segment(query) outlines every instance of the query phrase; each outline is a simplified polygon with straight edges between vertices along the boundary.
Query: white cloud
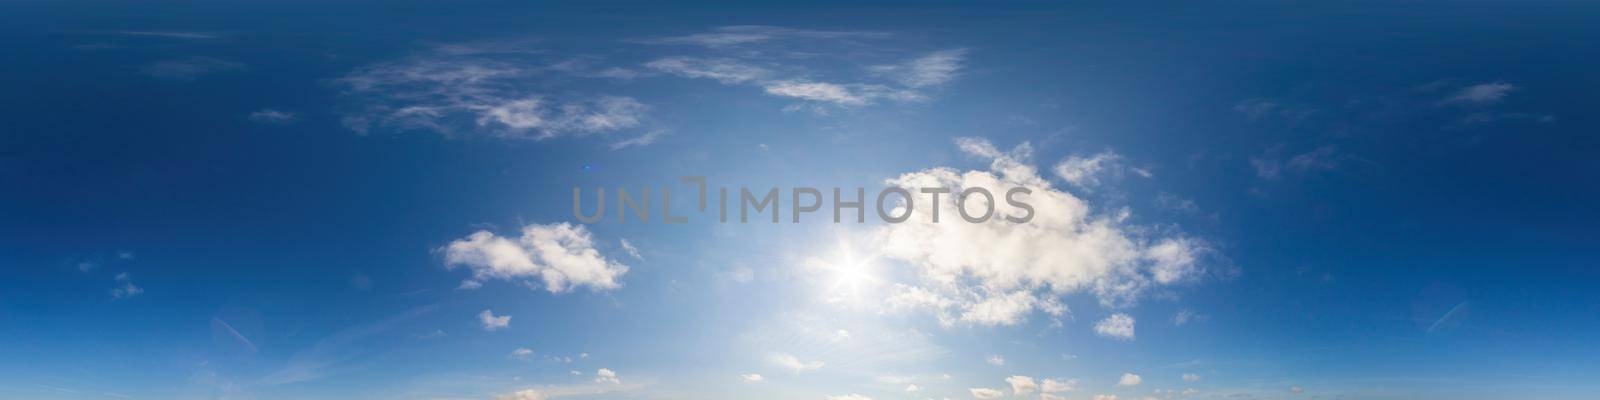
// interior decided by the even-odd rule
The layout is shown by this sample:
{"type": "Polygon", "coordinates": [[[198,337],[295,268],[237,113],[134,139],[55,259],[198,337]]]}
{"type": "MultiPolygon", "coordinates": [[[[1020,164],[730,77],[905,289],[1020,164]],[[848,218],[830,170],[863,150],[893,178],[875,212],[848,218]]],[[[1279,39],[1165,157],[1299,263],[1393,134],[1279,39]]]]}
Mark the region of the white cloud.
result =
{"type": "Polygon", "coordinates": [[[550,71],[562,71],[561,67],[543,68],[526,59],[527,55],[536,52],[514,46],[493,45],[477,46],[456,45],[439,47],[429,52],[396,61],[365,66],[335,81],[358,103],[346,111],[344,124],[361,133],[375,127],[430,131],[451,135],[469,132],[501,137],[539,140],[560,137],[601,134],[642,126],[649,107],[630,97],[582,94],[556,96],[546,93],[557,91],[539,86],[544,80],[532,78],[550,71]]]}
{"type": "Polygon", "coordinates": [[[1014,395],[1027,395],[1039,389],[1038,385],[1033,378],[1025,376],[1014,375],[1006,378],[1005,380],[1011,387],[1014,395]]]}
{"type": "Polygon", "coordinates": [[[876,32],[811,30],[772,26],[750,25],[718,27],[710,31],[680,36],[640,40],[640,42],[652,44],[687,45],[694,45],[712,48],[726,48],[782,40],[816,40],[883,37],[888,35],[876,32]]]}
{"type": "Polygon", "coordinates": [[[1504,82],[1491,82],[1478,84],[1466,87],[1457,92],[1455,95],[1447,99],[1446,102],[1455,102],[1477,104],[1487,104],[1497,102],[1501,100],[1510,93],[1518,89],[1518,87],[1512,84],[1504,82]]]}
{"type": "Polygon", "coordinates": [[[597,370],[594,382],[602,384],[621,384],[620,380],[615,372],[607,368],[601,368],[597,370]]]}
{"type": "Polygon", "coordinates": [[[647,132],[641,135],[611,143],[608,147],[612,150],[618,150],[630,147],[640,147],[649,145],[655,143],[663,137],[667,136],[668,131],[663,129],[658,129],[647,132]]]}
{"type": "Polygon", "coordinates": [[[1100,185],[1100,175],[1107,173],[1120,173],[1122,168],[1120,164],[1121,156],[1112,151],[1108,150],[1091,156],[1086,157],[1080,156],[1070,156],[1054,166],[1054,173],[1069,183],[1079,187],[1087,189],[1100,185]]]}
{"type": "MultiPolygon", "coordinates": [[[[711,47],[709,56],[671,56],[647,62],[645,68],[669,75],[695,79],[710,79],[726,85],[749,85],[760,87],[764,93],[799,100],[803,103],[787,106],[784,110],[809,110],[825,115],[832,107],[845,108],[863,106],[881,101],[916,102],[927,98],[916,89],[941,85],[958,77],[966,49],[953,49],[937,51],[903,63],[867,67],[869,74],[859,74],[860,68],[839,67],[832,64],[846,64],[861,57],[840,57],[833,54],[840,43],[825,43],[831,40],[866,38],[880,35],[855,32],[812,31],[773,27],[724,27],[716,31],[680,37],[645,40],[648,44],[696,44],[711,47]],[[789,46],[758,50],[733,47],[781,39],[806,39],[789,46]],[[811,60],[832,59],[815,63],[799,63],[797,59],[811,60]],[[843,80],[821,80],[817,77],[843,77],[843,80]],[[782,65],[771,70],[760,65],[782,65]]],[[[866,43],[851,43],[850,46],[866,46],[866,43]]]]}
{"type": "Polygon", "coordinates": [[[648,107],[630,97],[606,96],[590,102],[569,102],[562,104],[553,104],[542,96],[535,95],[517,99],[511,99],[489,104],[473,105],[477,114],[476,124],[481,127],[501,127],[513,132],[538,132],[532,138],[543,139],[574,133],[579,134],[607,131],[638,126],[648,107]]]}
{"type": "Polygon", "coordinates": [[[1176,313],[1173,318],[1173,324],[1176,326],[1182,326],[1186,324],[1191,320],[1195,318],[1195,316],[1193,312],[1187,309],[1183,309],[1176,313]]]}
{"type": "Polygon", "coordinates": [[[262,109],[251,112],[247,117],[250,121],[260,123],[267,124],[284,125],[293,123],[299,121],[299,117],[296,113],[280,111],[273,109],[262,109]]]}
{"type": "Polygon", "coordinates": [[[494,398],[497,400],[548,400],[550,396],[540,391],[533,389],[525,389],[507,394],[499,395],[494,398]]]}
{"type": "Polygon", "coordinates": [[[873,71],[886,76],[908,87],[918,88],[942,85],[952,80],[958,76],[968,49],[949,49],[934,52],[903,64],[871,67],[873,71]]]}
{"type": "Polygon", "coordinates": [[[113,31],[108,33],[121,35],[134,36],[143,36],[182,39],[214,39],[222,37],[221,35],[209,32],[166,31],[147,31],[123,30],[121,31],[113,31]]]}
{"type": "Polygon", "coordinates": [[[490,310],[486,309],[479,313],[479,320],[484,330],[489,331],[494,331],[504,329],[508,327],[511,319],[510,315],[497,316],[490,310]]]}
{"type": "Polygon", "coordinates": [[[601,291],[620,287],[618,279],[628,271],[629,267],[605,257],[595,249],[591,234],[583,225],[561,224],[533,224],[523,227],[520,237],[512,238],[498,236],[488,231],[480,231],[451,243],[444,248],[447,267],[465,266],[473,271],[472,281],[495,279],[515,280],[537,278],[543,281],[545,289],[552,293],[563,293],[580,286],[601,291]]]}
{"type": "Polygon", "coordinates": [[[798,373],[819,369],[825,366],[825,363],[821,361],[803,361],[793,355],[782,353],[775,353],[768,358],[770,362],[779,367],[798,373]]]}
{"type": "Polygon", "coordinates": [[[1294,394],[1299,394],[1304,392],[1304,390],[1301,386],[1295,385],[1290,387],[1290,392],[1294,394]]]}
{"type": "Polygon", "coordinates": [[[1003,397],[1004,393],[1000,390],[989,388],[970,388],[969,391],[974,398],[982,400],[988,400],[997,399],[1003,397]]]}
{"type": "Polygon", "coordinates": [[[1093,396],[1093,400],[1116,400],[1119,398],[1115,395],[1101,394],[1097,394],[1093,396]]]}
{"type": "Polygon", "coordinates": [[[619,243],[624,252],[634,259],[639,260],[643,260],[639,250],[632,243],[626,239],[620,239],[619,243]]]}
{"type": "Polygon", "coordinates": [[[919,392],[923,389],[921,387],[915,384],[909,384],[905,389],[906,392],[911,393],[919,392]]]}
{"type": "Polygon", "coordinates": [[[645,63],[646,68],[682,77],[693,78],[713,79],[724,84],[736,84],[759,80],[768,77],[771,73],[765,69],[740,62],[732,59],[721,58],[668,57],[645,63]]]}
{"type": "Polygon", "coordinates": [[[769,94],[786,97],[791,97],[805,100],[835,103],[841,105],[861,105],[866,103],[867,99],[851,93],[849,89],[841,85],[823,82],[787,81],[778,81],[765,85],[764,90],[769,94]]]}
{"type": "MultiPolygon", "coordinates": [[[[918,281],[893,285],[885,303],[890,309],[931,310],[944,325],[962,322],[986,325],[1013,325],[1037,310],[1058,318],[1068,311],[1059,298],[1083,290],[1095,294],[1105,307],[1130,307],[1150,288],[1181,283],[1204,272],[1197,259],[1208,250],[1202,241],[1161,230],[1126,225],[1127,210],[1097,213],[1088,201],[1052,187],[1028,161],[1032,148],[1026,144],[1004,153],[983,139],[962,138],[956,143],[964,152],[991,161],[987,170],[961,171],[949,168],[933,168],[905,174],[886,182],[892,186],[915,188],[948,188],[953,193],[978,186],[995,195],[995,218],[985,222],[945,221],[959,218],[955,195],[942,195],[937,205],[929,205],[929,195],[917,197],[906,222],[882,226],[872,232],[872,248],[880,249],[884,257],[913,264],[918,281]],[[1004,220],[1027,212],[1005,203],[1006,190],[1019,186],[1033,191],[1021,198],[1033,207],[1033,219],[1025,224],[1004,220]],[[936,206],[942,223],[931,222],[936,206]]],[[[897,216],[906,212],[902,205],[889,213],[897,216]]]]}
{"type": "Polygon", "coordinates": [[[764,377],[762,375],[755,373],[746,373],[740,375],[741,381],[747,383],[758,383],[764,381],[764,377]]]}
{"type": "Polygon", "coordinates": [[[140,295],[145,291],[142,288],[137,286],[132,282],[131,277],[127,272],[117,274],[114,279],[118,286],[109,291],[113,299],[125,299],[140,295]]]}
{"type": "MultiPolygon", "coordinates": [[[[531,357],[534,353],[531,349],[525,348],[517,348],[510,353],[513,358],[525,359],[531,357]]],[[[508,325],[509,321],[509,316],[507,316],[505,321],[508,325]]]]}
{"type": "Polygon", "coordinates": [[[1121,340],[1131,340],[1135,338],[1135,322],[1134,318],[1126,314],[1118,313],[1109,316],[1095,324],[1094,329],[1098,335],[1105,337],[1121,340]]]}
{"type": "Polygon", "coordinates": [[[158,79],[169,80],[191,81],[201,76],[244,69],[246,64],[207,57],[196,56],[163,61],[147,65],[140,70],[144,74],[158,79]]]}
{"type": "Polygon", "coordinates": [[[1124,373],[1120,378],[1116,386],[1121,387],[1127,387],[1138,386],[1142,382],[1142,378],[1139,375],[1131,373],[1124,373]]]}
{"type": "Polygon", "coordinates": [[[1005,362],[1004,358],[998,355],[989,355],[985,360],[985,362],[991,365],[998,366],[1004,366],[1005,362]]]}
{"type": "Polygon", "coordinates": [[[1043,380],[1041,387],[1041,391],[1047,393],[1055,393],[1075,390],[1078,382],[1074,379],[1059,380],[1047,378],[1043,380]]]}
{"type": "Polygon", "coordinates": [[[872,400],[870,397],[858,394],[848,394],[846,395],[833,395],[825,396],[826,400],[872,400]]]}
{"type": "Polygon", "coordinates": [[[1196,382],[1201,380],[1200,375],[1191,373],[1183,373],[1181,377],[1183,381],[1188,382],[1196,382]]]}
{"type": "Polygon", "coordinates": [[[1338,157],[1336,148],[1332,146],[1321,146],[1309,152],[1297,155],[1291,158],[1287,163],[1288,167],[1300,172],[1317,171],[1328,171],[1337,169],[1340,164],[1340,158],[1338,157]]]}

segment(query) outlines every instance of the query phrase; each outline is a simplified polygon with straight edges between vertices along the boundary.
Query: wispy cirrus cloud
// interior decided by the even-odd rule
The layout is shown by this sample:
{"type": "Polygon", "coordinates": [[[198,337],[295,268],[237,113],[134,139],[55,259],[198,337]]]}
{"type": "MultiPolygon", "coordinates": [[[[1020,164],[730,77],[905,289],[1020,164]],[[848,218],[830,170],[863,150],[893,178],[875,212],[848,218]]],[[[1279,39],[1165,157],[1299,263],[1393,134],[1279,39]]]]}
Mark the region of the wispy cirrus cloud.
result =
{"type": "Polygon", "coordinates": [[[914,102],[928,100],[927,91],[950,82],[960,75],[969,50],[962,48],[938,50],[904,60],[889,62],[860,57],[864,48],[871,52],[904,53],[883,41],[894,36],[880,32],[824,31],[762,26],[717,27],[708,32],[641,40],[636,42],[659,45],[693,45],[699,48],[697,53],[668,56],[645,63],[646,68],[678,77],[713,80],[726,85],[749,85],[759,88],[764,94],[792,99],[817,111],[824,111],[828,108],[851,108],[886,102],[914,102]]]}
{"type": "Polygon", "coordinates": [[[354,103],[345,113],[344,124],[361,133],[376,128],[429,131],[450,135],[480,134],[497,137],[541,140],[562,137],[598,135],[642,127],[651,107],[630,96],[605,94],[575,94],[550,85],[561,80],[549,74],[594,77],[633,77],[637,74],[630,70],[597,67],[572,59],[552,62],[540,51],[528,48],[524,42],[470,45],[444,45],[398,60],[364,66],[334,81],[354,103]]]}
{"type": "Polygon", "coordinates": [[[888,33],[865,31],[818,30],[759,25],[719,26],[708,31],[684,35],[632,40],[639,43],[669,45],[689,45],[712,48],[726,48],[765,43],[783,40],[828,40],[874,38],[887,37],[888,33]]]}
{"type": "Polygon", "coordinates": [[[201,56],[192,56],[183,58],[167,60],[148,64],[140,69],[141,73],[157,79],[181,81],[191,81],[203,76],[245,69],[246,65],[242,63],[201,56]]]}

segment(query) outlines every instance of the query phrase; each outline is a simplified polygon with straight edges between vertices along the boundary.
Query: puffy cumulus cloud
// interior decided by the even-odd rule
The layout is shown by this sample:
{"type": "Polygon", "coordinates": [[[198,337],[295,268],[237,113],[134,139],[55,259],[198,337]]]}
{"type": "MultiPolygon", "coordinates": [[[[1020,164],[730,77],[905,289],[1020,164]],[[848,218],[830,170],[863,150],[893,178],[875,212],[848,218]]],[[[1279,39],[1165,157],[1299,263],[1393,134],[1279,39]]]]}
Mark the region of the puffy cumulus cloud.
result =
{"type": "Polygon", "coordinates": [[[847,394],[845,395],[833,395],[825,396],[826,400],[872,400],[870,397],[858,394],[847,394]]]}
{"type": "Polygon", "coordinates": [[[1131,340],[1135,338],[1135,322],[1134,318],[1126,314],[1118,313],[1109,316],[1095,324],[1094,329],[1097,334],[1104,337],[1122,340],[1131,340]]]}
{"type": "Polygon", "coordinates": [[[496,316],[491,310],[486,309],[479,313],[478,318],[484,330],[489,331],[494,331],[504,329],[508,327],[512,317],[509,315],[496,316]]]}
{"type": "Polygon", "coordinates": [[[763,382],[765,378],[761,375],[756,373],[746,373],[740,375],[740,381],[747,383],[756,383],[763,382]]]}
{"type": "Polygon", "coordinates": [[[1040,388],[1042,392],[1049,393],[1053,393],[1071,391],[1075,390],[1078,382],[1074,379],[1070,379],[1060,380],[1047,378],[1043,380],[1040,388]]]}
{"type": "Polygon", "coordinates": [[[984,400],[998,399],[1004,396],[1004,392],[1000,390],[989,388],[970,388],[969,391],[974,398],[984,400]]]}
{"type": "Polygon", "coordinates": [[[465,266],[472,271],[471,284],[462,288],[477,288],[477,282],[493,279],[519,280],[536,278],[542,281],[545,289],[552,293],[563,293],[580,286],[595,290],[610,290],[620,287],[619,278],[628,271],[629,267],[602,255],[594,246],[592,235],[583,225],[561,224],[533,224],[523,227],[520,237],[502,237],[488,231],[479,231],[449,244],[443,248],[447,267],[465,266]]]}
{"type": "Polygon", "coordinates": [[[1142,379],[1139,375],[1131,373],[1125,373],[1120,377],[1116,386],[1121,387],[1128,387],[1137,386],[1142,383],[1142,379]]]}
{"type": "Polygon", "coordinates": [[[449,135],[477,133],[510,138],[541,139],[599,134],[642,126],[649,107],[631,97],[599,94],[551,95],[565,91],[539,86],[543,74],[560,73],[578,76],[600,76],[575,69],[571,62],[550,64],[530,57],[539,52],[515,46],[493,45],[450,45],[404,59],[362,67],[334,81],[355,104],[347,110],[344,120],[346,126],[361,133],[376,128],[432,131],[449,135]]]}
{"type": "Polygon", "coordinates": [[[798,373],[820,369],[826,365],[821,361],[803,361],[794,355],[782,353],[777,353],[769,356],[769,361],[773,364],[781,368],[789,370],[795,373],[798,373]]]}
{"type": "Polygon", "coordinates": [[[1519,88],[1512,84],[1504,82],[1492,82],[1472,85],[1461,89],[1445,101],[1450,102],[1478,104],[1486,104],[1498,102],[1512,92],[1519,88]]]}
{"type": "Polygon", "coordinates": [[[1006,378],[1005,380],[1011,387],[1014,395],[1027,395],[1039,389],[1038,385],[1033,378],[1026,376],[1015,375],[1006,378]]]}
{"type": "Polygon", "coordinates": [[[915,384],[909,384],[905,389],[906,392],[911,393],[919,392],[923,389],[921,387],[915,384]]]}
{"type": "Polygon", "coordinates": [[[601,384],[620,384],[621,382],[619,378],[615,372],[607,368],[601,368],[597,370],[596,375],[595,382],[601,384]]]}
{"type": "Polygon", "coordinates": [[[1093,400],[1117,400],[1118,396],[1114,395],[1104,394],[1097,394],[1093,396],[1093,400]]]}
{"type": "Polygon", "coordinates": [[[526,389],[506,394],[495,396],[495,400],[548,400],[550,396],[540,391],[533,389],[526,389]]]}
{"type": "Polygon", "coordinates": [[[1029,163],[1032,148],[1025,143],[1010,151],[1001,151],[984,139],[963,138],[956,141],[963,152],[989,161],[988,169],[965,171],[941,167],[903,174],[887,181],[887,185],[908,188],[945,188],[952,193],[940,196],[936,204],[928,194],[914,194],[911,208],[902,200],[888,215],[909,215],[905,222],[880,226],[868,236],[884,257],[913,264],[916,280],[890,285],[886,308],[931,311],[942,324],[1012,325],[1022,321],[1037,310],[1058,319],[1068,312],[1060,297],[1077,292],[1092,292],[1104,307],[1129,307],[1151,289],[1188,282],[1203,274],[1201,259],[1209,250],[1204,241],[1161,230],[1127,224],[1128,210],[1098,211],[1086,200],[1056,188],[1029,163]],[[974,194],[966,206],[977,215],[993,201],[995,213],[987,220],[972,224],[959,219],[957,194],[971,188],[984,188],[992,194],[993,200],[974,194]],[[1009,205],[1006,191],[1020,186],[1032,192],[1015,196],[1032,207],[1032,220],[1026,223],[1009,220],[1027,214],[1027,210],[1009,205]],[[942,222],[932,222],[936,212],[942,222]]]}
{"type": "Polygon", "coordinates": [[[990,355],[985,358],[985,362],[991,365],[998,366],[1002,366],[1006,364],[1004,358],[998,355],[990,355]]]}

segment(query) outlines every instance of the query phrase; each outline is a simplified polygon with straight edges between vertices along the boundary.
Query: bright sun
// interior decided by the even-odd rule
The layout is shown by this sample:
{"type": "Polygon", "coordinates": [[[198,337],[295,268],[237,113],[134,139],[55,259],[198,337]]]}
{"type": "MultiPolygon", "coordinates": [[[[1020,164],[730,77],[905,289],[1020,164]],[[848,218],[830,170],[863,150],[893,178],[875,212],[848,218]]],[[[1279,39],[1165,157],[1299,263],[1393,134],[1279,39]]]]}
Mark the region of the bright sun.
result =
{"type": "Polygon", "coordinates": [[[836,302],[857,303],[864,293],[869,290],[876,280],[872,273],[871,266],[867,258],[858,256],[847,242],[842,241],[838,253],[823,265],[827,283],[825,297],[830,302],[836,302]]]}

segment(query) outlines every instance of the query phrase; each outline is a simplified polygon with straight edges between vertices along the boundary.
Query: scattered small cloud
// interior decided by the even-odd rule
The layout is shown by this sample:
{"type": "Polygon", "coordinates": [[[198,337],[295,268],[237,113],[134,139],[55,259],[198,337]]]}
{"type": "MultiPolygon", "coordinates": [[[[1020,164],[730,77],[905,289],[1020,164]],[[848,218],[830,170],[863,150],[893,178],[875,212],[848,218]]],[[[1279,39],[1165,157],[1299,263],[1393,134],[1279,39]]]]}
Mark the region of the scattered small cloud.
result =
{"type": "Polygon", "coordinates": [[[831,395],[825,396],[826,400],[872,400],[870,397],[858,394],[848,394],[846,395],[831,395]]]}
{"type": "Polygon", "coordinates": [[[763,376],[759,374],[755,373],[746,373],[740,375],[740,380],[745,383],[757,383],[762,382],[765,380],[763,376]]]}
{"type": "Polygon", "coordinates": [[[1142,379],[1139,375],[1131,373],[1125,373],[1120,377],[1116,386],[1121,387],[1131,387],[1141,385],[1142,379]]]}
{"type": "Polygon", "coordinates": [[[1005,362],[1004,358],[998,355],[989,355],[985,360],[985,362],[991,365],[998,366],[1004,366],[1005,362]]]}
{"type": "Polygon", "coordinates": [[[776,366],[790,371],[797,374],[804,372],[816,370],[823,368],[826,364],[821,361],[802,361],[797,357],[789,354],[781,353],[777,353],[769,356],[769,361],[776,366]]]}
{"type": "Polygon", "coordinates": [[[1014,395],[1023,396],[1029,395],[1040,388],[1033,378],[1026,376],[1014,375],[1006,378],[1005,381],[1011,386],[1014,395]]]}
{"type": "Polygon", "coordinates": [[[497,316],[490,310],[486,309],[478,314],[479,321],[485,331],[495,331],[504,329],[508,327],[511,319],[510,315],[497,316]]]}
{"type": "Polygon", "coordinates": [[[989,388],[970,388],[969,391],[975,399],[984,400],[989,400],[1001,398],[1005,395],[1001,390],[989,388]]]}
{"type": "Polygon", "coordinates": [[[1093,329],[1099,336],[1120,340],[1133,340],[1135,337],[1135,322],[1134,318],[1126,314],[1118,313],[1107,317],[1096,324],[1093,329]]]}
{"type": "Polygon", "coordinates": [[[300,117],[295,113],[287,112],[268,108],[254,111],[249,114],[247,118],[253,122],[265,124],[282,125],[291,124],[298,121],[300,117]]]}
{"type": "Polygon", "coordinates": [[[524,226],[519,237],[502,237],[485,230],[452,242],[443,249],[447,267],[465,266],[473,272],[471,283],[493,279],[522,280],[540,279],[549,293],[561,294],[581,286],[598,291],[612,290],[622,286],[618,279],[628,271],[629,267],[604,256],[595,248],[592,235],[584,225],[561,224],[532,224],[524,226]]]}
{"type": "Polygon", "coordinates": [[[1184,382],[1197,382],[1201,380],[1201,376],[1197,374],[1189,373],[1184,373],[1180,376],[1184,382]]]}
{"type": "Polygon", "coordinates": [[[594,382],[601,384],[608,384],[617,385],[622,383],[615,372],[607,368],[601,368],[597,370],[594,382]]]}
{"type": "MultiPolygon", "coordinates": [[[[527,359],[533,356],[535,352],[530,349],[526,348],[517,348],[511,352],[510,356],[514,358],[521,359],[527,359]]],[[[509,317],[504,317],[507,318],[506,323],[509,323],[509,317]]]]}
{"type": "Polygon", "coordinates": [[[109,291],[113,300],[132,298],[141,294],[145,291],[133,283],[131,277],[127,272],[117,274],[114,279],[118,286],[109,291]]]}
{"type": "Polygon", "coordinates": [[[550,396],[536,389],[526,389],[496,396],[494,400],[548,400],[550,396]]]}
{"type": "Polygon", "coordinates": [[[1056,393],[1076,390],[1078,383],[1077,379],[1063,379],[1065,380],[1051,379],[1048,378],[1043,380],[1040,388],[1043,393],[1056,393]]]}

